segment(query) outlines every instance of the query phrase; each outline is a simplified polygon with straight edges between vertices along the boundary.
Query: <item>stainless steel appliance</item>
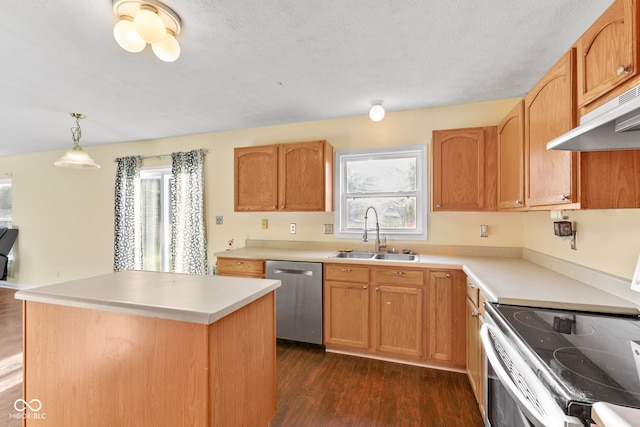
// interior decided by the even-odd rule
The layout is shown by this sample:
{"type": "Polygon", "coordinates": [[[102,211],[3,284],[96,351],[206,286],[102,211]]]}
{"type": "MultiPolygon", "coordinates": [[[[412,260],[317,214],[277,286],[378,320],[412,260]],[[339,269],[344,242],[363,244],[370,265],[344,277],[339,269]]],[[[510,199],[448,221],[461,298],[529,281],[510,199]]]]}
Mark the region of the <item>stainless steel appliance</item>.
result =
{"type": "Polygon", "coordinates": [[[276,290],[276,338],[323,346],[323,292],[322,263],[266,260],[266,278],[280,280],[283,285],[276,290]]]}
{"type": "Polygon", "coordinates": [[[481,336],[486,355],[486,424],[493,427],[514,426],[588,426],[591,422],[591,408],[594,402],[602,401],[640,409],[640,366],[636,363],[637,344],[640,340],[640,316],[581,312],[490,303],[485,303],[485,313],[481,336]]]}

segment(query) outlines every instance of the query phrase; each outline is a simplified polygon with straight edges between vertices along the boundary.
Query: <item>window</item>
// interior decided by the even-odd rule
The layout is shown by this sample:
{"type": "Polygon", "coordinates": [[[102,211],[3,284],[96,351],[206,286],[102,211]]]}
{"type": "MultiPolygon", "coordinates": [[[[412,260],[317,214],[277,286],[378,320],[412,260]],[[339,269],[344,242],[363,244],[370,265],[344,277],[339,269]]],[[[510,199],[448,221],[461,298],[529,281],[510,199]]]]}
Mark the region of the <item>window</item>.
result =
{"type": "Polygon", "coordinates": [[[12,228],[12,181],[9,179],[0,179],[0,227],[12,228]]]}
{"type": "MultiPolygon", "coordinates": [[[[355,238],[363,235],[365,210],[370,206],[377,211],[381,234],[389,238],[402,239],[427,239],[427,218],[426,145],[382,149],[336,152],[336,162],[337,168],[335,180],[336,200],[336,237],[355,238]]],[[[368,227],[375,228],[375,217],[371,211],[368,216],[368,227]]]]}
{"type": "Polygon", "coordinates": [[[170,249],[171,217],[170,200],[171,166],[164,166],[160,167],[153,167],[141,168],[140,173],[142,201],[143,256],[143,266],[144,270],[169,272],[170,268],[170,249]]]}

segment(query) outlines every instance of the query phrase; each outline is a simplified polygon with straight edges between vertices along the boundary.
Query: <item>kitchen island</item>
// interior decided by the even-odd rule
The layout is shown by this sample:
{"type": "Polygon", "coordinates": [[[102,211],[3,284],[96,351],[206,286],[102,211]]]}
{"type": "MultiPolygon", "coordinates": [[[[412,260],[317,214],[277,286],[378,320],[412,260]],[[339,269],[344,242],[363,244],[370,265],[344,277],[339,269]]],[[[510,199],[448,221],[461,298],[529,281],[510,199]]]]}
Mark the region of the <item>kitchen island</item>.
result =
{"type": "Polygon", "coordinates": [[[276,402],[275,373],[275,327],[274,290],[281,285],[278,280],[270,280],[133,271],[124,271],[70,282],[18,291],[15,298],[24,300],[24,409],[22,416],[28,426],[120,426],[219,426],[240,425],[267,426],[275,413],[276,402]]]}

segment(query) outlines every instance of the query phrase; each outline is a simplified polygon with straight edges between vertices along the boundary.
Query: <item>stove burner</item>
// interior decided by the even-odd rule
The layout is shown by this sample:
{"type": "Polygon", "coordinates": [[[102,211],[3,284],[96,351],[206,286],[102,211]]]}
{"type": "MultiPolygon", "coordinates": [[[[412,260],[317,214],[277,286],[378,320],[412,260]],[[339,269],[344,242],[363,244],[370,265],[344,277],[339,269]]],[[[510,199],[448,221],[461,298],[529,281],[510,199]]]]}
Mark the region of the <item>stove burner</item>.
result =
{"type": "Polygon", "coordinates": [[[628,387],[625,387],[617,382],[623,380],[637,383],[637,379],[629,376],[635,372],[630,372],[626,363],[626,359],[612,353],[594,349],[574,347],[563,347],[555,350],[553,354],[555,359],[562,368],[559,373],[562,377],[568,378],[570,377],[575,381],[581,378],[590,382],[615,390],[640,396],[640,393],[631,391],[628,387]],[[598,366],[605,366],[606,372],[602,369],[598,366]]]}
{"type": "Polygon", "coordinates": [[[513,315],[516,321],[530,328],[549,333],[554,333],[558,332],[575,336],[582,336],[593,335],[595,332],[594,328],[582,320],[578,323],[567,318],[563,318],[556,316],[554,316],[551,323],[542,318],[536,313],[532,311],[527,311],[523,310],[517,312],[513,315]],[[558,330],[558,323],[565,324],[562,326],[568,328],[565,330],[558,330]]]}

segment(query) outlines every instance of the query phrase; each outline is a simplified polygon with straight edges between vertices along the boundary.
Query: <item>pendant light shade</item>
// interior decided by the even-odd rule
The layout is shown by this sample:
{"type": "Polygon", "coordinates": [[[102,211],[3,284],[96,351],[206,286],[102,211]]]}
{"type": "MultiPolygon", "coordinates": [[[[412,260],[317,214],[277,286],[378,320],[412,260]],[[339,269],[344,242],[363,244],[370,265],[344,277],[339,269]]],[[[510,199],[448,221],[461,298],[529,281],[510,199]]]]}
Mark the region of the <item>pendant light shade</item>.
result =
{"type": "Polygon", "coordinates": [[[181,20],[173,10],[157,0],[113,0],[113,10],[118,19],[113,31],[116,42],[126,51],[134,53],[141,52],[149,43],[157,57],[163,61],[170,62],[177,60],[181,52],[180,44],[176,38],[181,29],[181,20]]]}
{"type": "Polygon", "coordinates": [[[79,143],[81,136],[81,129],[78,121],[86,117],[82,114],[78,113],[70,113],[76,120],[76,126],[71,129],[74,146],[71,150],[67,151],[63,156],[54,163],[55,166],[82,169],[96,169],[101,167],[89,156],[89,154],[80,147],[79,143]]]}

